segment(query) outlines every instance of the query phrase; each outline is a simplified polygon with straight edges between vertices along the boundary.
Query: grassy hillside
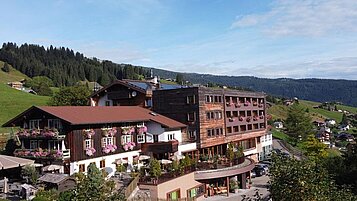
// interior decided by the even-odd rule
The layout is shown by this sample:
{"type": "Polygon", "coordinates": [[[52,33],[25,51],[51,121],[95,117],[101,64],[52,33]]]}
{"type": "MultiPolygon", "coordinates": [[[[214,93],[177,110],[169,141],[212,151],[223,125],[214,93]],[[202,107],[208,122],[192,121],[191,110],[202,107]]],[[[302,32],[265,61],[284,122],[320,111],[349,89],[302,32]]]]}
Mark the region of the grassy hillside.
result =
{"type": "MultiPolygon", "coordinates": [[[[19,81],[23,79],[29,79],[29,77],[23,74],[10,66],[10,71],[11,72],[7,73],[1,70],[0,71],[0,83],[6,83],[14,81],[19,81]]],[[[4,63],[3,61],[0,61],[0,69],[3,67],[4,63]]]]}
{"type": "MultiPolygon", "coordinates": [[[[2,83],[0,83],[0,124],[1,126],[7,121],[14,117],[26,109],[33,105],[46,105],[49,99],[49,97],[35,95],[24,92],[14,89],[13,89],[2,83]]],[[[2,128],[0,126],[0,133],[9,131],[7,130],[9,129],[2,128]]],[[[3,78],[3,76],[1,76],[2,80],[9,79],[11,78],[3,78]]]]}
{"type": "MultiPolygon", "coordinates": [[[[323,120],[327,118],[331,118],[334,119],[339,123],[342,119],[342,113],[335,111],[330,111],[323,109],[318,108],[318,109],[313,108],[313,106],[317,106],[321,103],[316,102],[300,100],[300,104],[304,107],[307,108],[313,120],[323,120]]],[[[268,113],[272,115],[273,119],[286,119],[287,117],[288,111],[288,107],[287,106],[279,105],[274,105],[268,109],[268,113]]],[[[352,113],[357,113],[357,108],[348,106],[340,105],[337,106],[338,110],[339,109],[348,111],[352,113]]]]}

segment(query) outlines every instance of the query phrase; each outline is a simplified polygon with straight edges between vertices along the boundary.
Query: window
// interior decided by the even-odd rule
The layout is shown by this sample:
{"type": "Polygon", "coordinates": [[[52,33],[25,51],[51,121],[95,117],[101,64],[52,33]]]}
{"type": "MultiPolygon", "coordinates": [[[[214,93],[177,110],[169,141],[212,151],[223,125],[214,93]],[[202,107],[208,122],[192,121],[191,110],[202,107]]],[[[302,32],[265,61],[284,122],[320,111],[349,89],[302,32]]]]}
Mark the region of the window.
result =
{"type": "Polygon", "coordinates": [[[110,101],[105,101],[105,106],[110,106],[110,101]]]}
{"type": "Polygon", "coordinates": [[[195,121],[195,112],[190,112],[192,113],[187,113],[187,121],[191,122],[195,121]]]}
{"type": "Polygon", "coordinates": [[[168,133],[168,141],[175,140],[175,134],[174,133],[170,133],[169,135],[168,133]]]}
{"type": "Polygon", "coordinates": [[[154,142],[153,135],[148,133],[146,133],[146,142],[154,142]]]}
{"type": "Polygon", "coordinates": [[[61,129],[62,128],[61,121],[58,119],[48,119],[48,127],[51,128],[61,129]]]}
{"type": "Polygon", "coordinates": [[[105,160],[101,160],[100,163],[100,168],[104,168],[105,166],[105,160]]]}
{"type": "Polygon", "coordinates": [[[207,136],[210,137],[212,136],[212,130],[211,129],[207,129],[207,136]]]}
{"type": "Polygon", "coordinates": [[[39,129],[40,121],[42,120],[37,119],[35,120],[30,120],[29,123],[29,128],[32,129],[39,129]]]}
{"type": "Polygon", "coordinates": [[[221,135],[222,134],[220,128],[216,128],[216,135],[221,135]]]}
{"type": "Polygon", "coordinates": [[[189,131],[188,130],[189,139],[196,139],[196,131],[195,130],[191,131],[193,130],[189,131]]]}
{"type": "Polygon", "coordinates": [[[89,164],[94,164],[96,167],[96,162],[92,162],[89,164]]]}
{"type": "Polygon", "coordinates": [[[171,201],[178,200],[179,200],[180,196],[180,189],[179,189],[172,191],[168,193],[167,194],[167,200],[171,201]]]}
{"type": "Polygon", "coordinates": [[[191,96],[187,96],[187,98],[186,103],[189,104],[195,104],[195,96],[193,95],[191,96]]]}
{"type": "Polygon", "coordinates": [[[222,112],[220,111],[216,111],[218,112],[214,112],[216,113],[215,117],[217,118],[215,119],[222,119],[222,112]]]}
{"type": "Polygon", "coordinates": [[[200,185],[188,190],[187,191],[187,197],[189,201],[197,200],[195,198],[199,197],[203,195],[205,191],[205,185],[203,184],[204,185],[200,185]]]}
{"type": "Polygon", "coordinates": [[[102,140],[102,147],[104,147],[108,145],[113,145],[114,144],[114,140],[113,137],[103,137],[102,140]]]}
{"type": "Polygon", "coordinates": [[[84,146],[85,149],[93,147],[92,146],[92,140],[90,139],[86,139],[85,142],[85,148],[84,146]]]}
{"type": "Polygon", "coordinates": [[[212,103],[213,101],[213,97],[209,95],[206,95],[206,103],[212,103]]]}
{"type": "Polygon", "coordinates": [[[80,164],[79,167],[79,172],[85,172],[85,164],[80,164]]]}
{"type": "Polygon", "coordinates": [[[152,99],[146,99],[145,102],[145,106],[148,107],[152,107],[152,99]]]}
{"type": "Polygon", "coordinates": [[[30,149],[37,149],[38,147],[38,141],[36,140],[30,140],[30,149]]]}
{"type": "Polygon", "coordinates": [[[60,147],[57,146],[61,146],[60,145],[58,140],[49,140],[48,143],[48,149],[51,150],[56,150],[60,147]]]}
{"type": "Polygon", "coordinates": [[[123,135],[121,136],[122,144],[125,144],[129,142],[132,142],[132,136],[130,135],[123,135]]]}
{"type": "Polygon", "coordinates": [[[139,135],[137,135],[137,142],[140,143],[145,143],[145,135],[143,134],[139,135]]]}

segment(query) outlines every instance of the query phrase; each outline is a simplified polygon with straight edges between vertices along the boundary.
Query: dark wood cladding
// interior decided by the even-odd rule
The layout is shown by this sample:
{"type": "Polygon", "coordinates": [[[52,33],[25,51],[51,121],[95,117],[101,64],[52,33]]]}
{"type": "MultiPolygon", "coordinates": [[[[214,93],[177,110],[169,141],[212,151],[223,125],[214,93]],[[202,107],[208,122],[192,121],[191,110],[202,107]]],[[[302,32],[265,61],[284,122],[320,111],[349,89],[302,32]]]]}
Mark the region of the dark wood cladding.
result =
{"type": "Polygon", "coordinates": [[[159,90],[153,91],[153,110],[158,113],[175,120],[187,125],[187,130],[186,135],[182,134],[183,141],[189,141],[188,136],[189,131],[196,131],[196,137],[200,137],[199,128],[199,119],[198,92],[198,88],[179,88],[181,89],[163,90],[159,90]],[[194,96],[195,102],[193,103],[187,103],[187,96],[194,96]],[[188,113],[194,113],[194,121],[188,121],[188,113]]]}
{"type": "MultiPolygon", "coordinates": [[[[95,130],[95,135],[91,138],[93,141],[93,147],[96,151],[93,156],[87,156],[85,151],[84,144],[85,139],[87,139],[83,134],[83,129],[87,129],[89,127],[79,127],[68,133],[68,140],[69,148],[71,153],[70,154],[71,158],[69,159],[73,162],[74,161],[84,160],[94,158],[121,153],[126,152],[121,144],[121,131],[118,126],[118,133],[114,136],[115,138],[116,143],[117,147],[118,147],[116,151],[111,153],[107,154],[102,151],[101,141],[103,136],[102,134],[101,127],[93,129],[95,130]]],[[[141,149],[140,144],[136,143],[137,140],[136,138],[136,134],[133,134],[133,139],[131,140],[137,144],[136,145],[133,150],[137,150],[141,149]]]]}
{"type": "Polygon", "coordinates": [[[216,90],[203,88],[199,88],[199,105],[200,127],[200,147],[203,148],[218,145],[225,143],[225,136],[224,111],[224,101],[223,90],[216,90]],[[214,130],[215,133],[217,129],[222,129],[222,133],[218,135],[216,133],[212,136],[208,136],[208,130],[214,130]],[[213,118],[207,119],[207,114],[212,112],[214,113],[213,118]],[[221,112],[221,118],[216,118],[216,112],[221,112]],[[207,95],[213,102],[207,102],[207,95]],[[215,97],[218,100],[220,96],[220,101],[215,101],[215,97]]]}
{"type": "Polygon", "coordinates": [[[178,141],[169,141],[167,142],[161,142],[149,143],[145,143],[141,144],[141,151],[144,153],[149,153],[151,152],[156,154],[165,153],[173,153],[177,151],[178,151],[178,141]]]}
{"type": "Polygon", "coordinates": [[[116,106],[138,106],[145,107],[145,101],[146,99],[150,99],[152,97],[147,97],[147,95],[146,94],[139,91],[134,90],[122,85],[114,85],[107,89],[107,97],[108,99],[113,101],[113,105],[116,106]],[[134,91],[136,92],[136,96],[131,96],[134,91]]]}

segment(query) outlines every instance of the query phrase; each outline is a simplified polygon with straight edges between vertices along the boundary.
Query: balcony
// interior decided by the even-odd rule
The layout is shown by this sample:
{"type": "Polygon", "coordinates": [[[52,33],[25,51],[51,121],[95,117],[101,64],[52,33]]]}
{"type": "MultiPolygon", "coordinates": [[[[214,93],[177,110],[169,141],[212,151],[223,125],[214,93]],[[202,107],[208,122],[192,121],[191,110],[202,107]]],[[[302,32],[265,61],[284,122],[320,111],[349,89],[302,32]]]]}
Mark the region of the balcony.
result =
{"type": "Polygon", "coordinates": [[[237,164],[232,166],[225,166],[223,165],[213,169],[200,170],[195,172],[194,175],[195,180],[203,180],[219,178],[233,176],[244,173],[250,171],[254,168],[255,164],[254,161],[248,158],[245,158],[243,162],[237,164]]]}
{"type": "Polygon", "coordinates": [[[50,139],[65,140],[63,139],[67,136],[63,135],[59,135],[59,131],[56,129],[20,129],[19,131],[15,133],[20,139],[50,139]]]}
{"type": "Polygon", "coordinates": [[[14,151],[14,155],[18,157],[28,158],[35,159],[41,159],[56,160],[69,159],[70,157],[70,150],[68,149],[61,151],[63,150],[55,150],[37,149],[17,149],[14,151]]]}
{"type": "Polygon", "coordinates": [[[146,143],[141,144],[141,148],[142,152],[146,153],[150,152],[155,153],[173,153],[177,151],[178,151],[178,147],[179,143],[177,140],[173,140],[173,141],[162,142],[146,143]]]}

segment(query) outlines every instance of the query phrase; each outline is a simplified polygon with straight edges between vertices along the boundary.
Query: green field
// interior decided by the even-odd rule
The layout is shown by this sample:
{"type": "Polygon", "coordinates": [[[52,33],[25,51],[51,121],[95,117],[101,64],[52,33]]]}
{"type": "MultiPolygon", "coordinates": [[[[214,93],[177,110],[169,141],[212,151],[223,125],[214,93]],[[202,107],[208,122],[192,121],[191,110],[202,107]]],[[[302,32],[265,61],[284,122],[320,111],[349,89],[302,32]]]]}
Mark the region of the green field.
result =
{"type": "MultiPolygon", "coordinates": [[[[1,70],[0,71],[0,83],[6,83],[14,81],[19,81],[23,79],[29,79],[29,77],[23,74],[10,66],[10,71],[11,72],[7,73],[1,70]]],[[[0,69],[3,67],[4,63],[5,62],[0,61],[0,69]]]]}
{"type": "MultiPolygon", "coordinates": [[[[327,118],[335,119],[339,123],[342,119],[342,113],[335,111],[329,111],[324,109],[316,108],[318,109],[313,108],[313,106],[317,106],[321,103],[309,101],[299,100],[300,105],[309,110],[309,113],[313,120],[323,120],[327,118]]],[[[274,105],[268,109],[268,113],[272,115],[273,119],[281,119],[283,120],[287,118],[288,110],[289,106],[279,105],[274,105]]],[[[356,114],[357,108],[346,106],[339,105],[338,108],[346,108],[343,110],[347,110],[356,114]]]]}
{"type": "MultiPolygon", "coordinates": [[[[25,78],[29,78],[27,76],[11,68],[10,73],[6,73],[0,70],[0,133],[7,132],[10,130],[1,127],[4,123],[17,115],[33,105],[46,105],[49,99],[49,97],[35,95],[24,92],[11,88],[3,83],[14,81],[18,81],[25,78]]],[[[0,66],[3,67],[3,62],[0,61],[0,66]]]]}

